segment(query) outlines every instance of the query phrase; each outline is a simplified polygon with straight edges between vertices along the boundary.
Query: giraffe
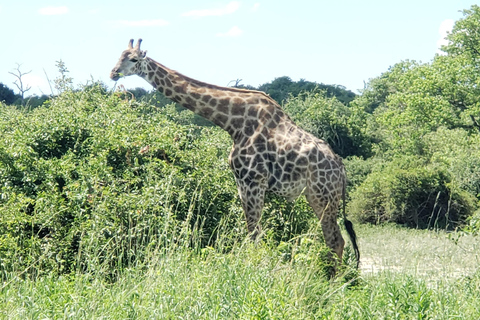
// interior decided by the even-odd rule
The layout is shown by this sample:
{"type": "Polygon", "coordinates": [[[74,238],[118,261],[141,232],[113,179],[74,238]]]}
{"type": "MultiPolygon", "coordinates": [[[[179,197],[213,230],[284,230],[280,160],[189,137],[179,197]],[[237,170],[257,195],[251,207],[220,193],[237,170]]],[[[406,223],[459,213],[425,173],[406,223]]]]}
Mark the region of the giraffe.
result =
{"type": "Polygon", "coordinates": [[[251,238],[255,240],[261,233],[260,221],[266,192],[272,192],[292,200],[303,194],[321,222],[322,230],[326,244],[341,262],[345,243],[336,219],[342,197],[345,226],[353,245],[358,265],[360,256],[352,223],[345,218],[345,194],[346,174],[341,158],[335,154],[327,143],[298,127],[274,100],[264,92],[212,85],[188,77],[168,68],[146,56],[146,51],[140,51],[141,38],[133,48],[134,39],[130,39],[128,46],[111,72],[110,78],[115,81],[124,76],[138,75],[167,97],[219,126],[229,133],[233,141],[233,146],[229,156],[229,164],[233,172],[251,238]]]}

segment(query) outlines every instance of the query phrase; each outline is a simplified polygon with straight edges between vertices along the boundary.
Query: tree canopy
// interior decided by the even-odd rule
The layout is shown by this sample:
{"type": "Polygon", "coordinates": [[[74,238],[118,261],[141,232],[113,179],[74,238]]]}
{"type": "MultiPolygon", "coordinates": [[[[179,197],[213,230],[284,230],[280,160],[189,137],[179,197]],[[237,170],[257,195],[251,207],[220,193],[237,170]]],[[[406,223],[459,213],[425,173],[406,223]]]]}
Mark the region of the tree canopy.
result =
{"type": "Polygon", "coordinates": [[[2,83],[0,83],[0,102],[4,102],[5,104],[10,105],[14,103],[17,98],[17,97],[12,89],[8,88],[7,86],[2,83]]]}
{"type": "Polygon", "coordinates": [[[342,86],[336,85],[327,85],[320,83],[312,82],[302,79],[298,81],[293,81],[288,75],[274,79],[273,81],[261,85],[256,89],[267,93],[280,104],[284,103],[291,96],[295,97],[306,91],[324,91],[327,97],[336,97],[341,102],[346,105],[355,98],[356,95],[342,86]]]}

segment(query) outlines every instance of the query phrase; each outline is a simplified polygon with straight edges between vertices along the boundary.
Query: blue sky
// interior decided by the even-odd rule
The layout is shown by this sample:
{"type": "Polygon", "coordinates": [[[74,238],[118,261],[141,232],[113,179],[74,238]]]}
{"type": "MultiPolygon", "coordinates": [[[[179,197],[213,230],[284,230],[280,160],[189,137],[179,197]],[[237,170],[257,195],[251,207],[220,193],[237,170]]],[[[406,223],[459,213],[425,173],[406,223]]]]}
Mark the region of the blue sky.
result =
{"type": "MultiPolygon", "coordinates": [[[[11,74],[20,63],[22,72],[32,71],[23,79],[33,87],[27,94],[51,94],[47,79],[51,80],[58,76],[55,61],[64,60],[75,85],[83,84],[92,79],[102,81],[111,88],[115,84],[107,77],[131,38],[143,38],[142,49],[147,50],[150,57],[172,69],[199,80],[224,86],[237,79],[242,79],[241,83],[257,86],[282,76],[328,84],[342,85],[355,92],[363,87],[365,81],[378,76],[394,64],[406,59],[430,62],[438,51],[439,42],[454,22],[462,17],[460,10],[469,8],[480,1],[466,0],[408,0],[396,1],[374,0],[315,0],[276,1],[272,0],[234,1],[172,1],[149,1],[98,0],[66,1],[23,0],[0,2],[0,25],[2,32],[2,48],[0,52],[0,81],[16,91],[11,74]]],[[[149,85],[138,77],[129,77],[118,82],[128,88],[143,87],[150,90],[149,85]]]]}

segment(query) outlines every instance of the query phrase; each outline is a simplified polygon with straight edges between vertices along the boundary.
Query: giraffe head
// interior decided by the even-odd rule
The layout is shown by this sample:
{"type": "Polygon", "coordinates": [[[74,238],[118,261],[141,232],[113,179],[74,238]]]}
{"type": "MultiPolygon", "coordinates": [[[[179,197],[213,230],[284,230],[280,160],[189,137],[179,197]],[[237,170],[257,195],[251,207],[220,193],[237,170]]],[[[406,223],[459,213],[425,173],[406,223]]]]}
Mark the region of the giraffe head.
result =
{"type": "Polygon", "coordinates": [[[146,55],[146,51],[140,51],[140,45],[143,39],[138,39],[137,43],[135,47],[133,47],[133,41],[135,40],[131,39],[126,50],[122,52],[121,56],[115,67],[112,70],[110,74],[110,78],[116,82],[120,77],[127,76],[135,74],[139,69],[139,63],[144,59],[146,55]]]}

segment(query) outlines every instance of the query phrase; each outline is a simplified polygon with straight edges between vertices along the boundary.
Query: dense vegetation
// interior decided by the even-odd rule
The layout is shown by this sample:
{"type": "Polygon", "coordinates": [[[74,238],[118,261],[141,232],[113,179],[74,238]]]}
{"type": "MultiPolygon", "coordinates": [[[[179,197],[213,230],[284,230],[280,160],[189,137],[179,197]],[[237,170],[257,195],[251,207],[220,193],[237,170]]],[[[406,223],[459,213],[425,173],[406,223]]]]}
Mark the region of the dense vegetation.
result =
{"type": "MultiPolygon", "coordinates": [[[[373,282],[365,285],[350,268],[352,255],[348,247],[345,258],[346,266],[338,283],[331,287],[327,280],[328,269],[317,221],[303,198],[291,203],[273,196],[268,197],[262,220],[266,233],[263,243],[254,247],[245,240],[246,229],[233,178],[226,161],[232,140],[225,132],[166,100],[161,95],[136,89],[131,92],[111,92],[98,83],[74,89],[64,67],[56,84],[59,94],[35,108],[7,104],[14,100],[5,86],[0,85],[7,99],[0,107],[0,277],[5,284],[1,288],[6,300],[11,287],[29,292],[22,279],[54,282],[62,274],[59,283],[68,292],[76,289],[79,281],[97,289],[110,281],[132,281],[146,270],[149,275],[138,283],[146,290],[168,291],[165,287],[189,283],[197,288],[200,297],[211,273],[203,274],[210,268],[219,268],[215,277],[226,281],[210,283],[211,289],[226,295],[205,295],[219,308],[240,297],[239,291],[253,294],[239,300],[238,309],[217,310],[217,317],[227,313],[262,318],[289,318],[312,314],[342,318],[368,316],[369,297],[374,297],[379,309],[397,303],[394,318],[415,314],[420,318],[428,318],[435,314],[435,293],[423,283],[407,279],[395,280],[378,296],[373,282]],[[355,309],[335,307],[343,296],[365,302],[355,309]],[[400,299],[412,302],[416,309],[400,308],[400,299]],[[270,289],[276,297],[257,294],[270,289]],[[194,275],[188,279],[177,270],[194,275]],[[399,296],[393,302],[388,299],[391,294],[399,296]],[[282,317],[275,310],[284,310],[282,317]]],[[[480,16],[480,7],[473,5],[455,25],[444,55],[436,55],[430,63],[402,61],[371,81],[358,97],[340,87],[324,87],[303,81],[295,83],[285,76],[265,86],[300,126],[329,142],[333,149],[345,159],[348,175],[348,214],[358,222],[377,224],[388,222],[416,228],[458,230],[475,234],[480,231],[480,16]]],[[[463,284],[467,315],[478,314],[478,273],[463,284]]],[[[181,292],[192,288],[180,288],[171,298],[185,314],[190,304],[180,304],[181,292]]],[[[127,300],[151,297],[132,293],[127,300]]],[[[162,313],[167,318],[179,310],[169,309],[162,313]]],[[[448,289],[453,298],[459,290],[448,289]]]]}

